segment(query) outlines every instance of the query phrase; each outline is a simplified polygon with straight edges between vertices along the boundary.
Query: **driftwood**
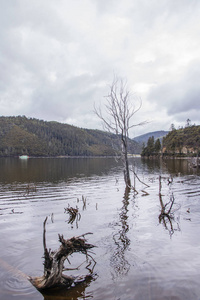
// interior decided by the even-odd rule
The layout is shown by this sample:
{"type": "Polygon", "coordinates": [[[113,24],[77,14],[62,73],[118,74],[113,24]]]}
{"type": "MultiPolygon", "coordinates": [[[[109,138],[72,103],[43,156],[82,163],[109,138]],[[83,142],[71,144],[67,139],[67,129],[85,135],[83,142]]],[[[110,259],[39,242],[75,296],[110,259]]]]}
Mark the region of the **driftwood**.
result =
{"type": "Polygon", "coordinates": [[[93,273],[93,269],[96,263],[92,256],[88,253],[91,248],[96,247],[93,245],[86,242],[85,236],[92,233],[87,233],[80,236],[75,237],[65,240],[63,236],[59,234],[59,240],[61,244],[58,250],[54,251],[48,250],[46,244],[46,227],[47,217],[43,224],[43,236],[44,258],[44,272],[43,276],[37,277],[28,277],[29,281],[33,284],[33,286],[41,292],[45,292],[51,289],[64,288],[68,288],[86,280],[91,277],[93,273]],[[87,266],[88,274],[83,276],[68,276],[62,273],[67,270],[64,266],[64,263],[67,258],[68,261],[68,256],[76,252],[80,252],[86,255],[87,262],[87,266]],[[89,266],[92,264],[92,260],[94,263],[93,268],[89,270],[89,266]]]}
{"type": "Polygon", "coordinates": [[[69,215],[68,225],[69,224],[73,224],[76,219],[76,224],[78,228],[78,220],[79,222],[81,218],[81,214],[80,214],[78,209],[77,207],[75,208],[69,206],[66,208],[64,208],[66,214],[67,212],[69,215]]]}

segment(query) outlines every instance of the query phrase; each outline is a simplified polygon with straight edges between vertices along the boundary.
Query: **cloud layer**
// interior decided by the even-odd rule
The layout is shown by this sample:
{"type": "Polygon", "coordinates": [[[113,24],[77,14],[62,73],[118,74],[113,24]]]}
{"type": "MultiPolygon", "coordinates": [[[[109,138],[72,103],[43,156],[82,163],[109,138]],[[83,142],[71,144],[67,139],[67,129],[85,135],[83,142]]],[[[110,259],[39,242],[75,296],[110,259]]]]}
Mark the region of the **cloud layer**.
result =
{"type": "Polygon", "coordinates": [[[112,81],[114,74],[127,79],[130,89],[142,98],[142,108],[135,117],[135,123],[145,120],[153,121],[147,127],[135,128],[130,134],[135,135],[150,131],[163,129],[168,130],[172,122],[178,127],[185,124],[188,118],[194,123],[199,124],[200,102],[198,98],[200,93],[199,81],[200,65],[200,2],[196,0],[150,0],[138,0],[132,1],[108,0],[28,0],[1,0],[0,21],[0,115],[22,115],[48,120],[55,120],[88,128],[101,128],[101,123],[93,112],[94,102],[104,104],[105,96],[109,90],[108,86],[112,81]]]}

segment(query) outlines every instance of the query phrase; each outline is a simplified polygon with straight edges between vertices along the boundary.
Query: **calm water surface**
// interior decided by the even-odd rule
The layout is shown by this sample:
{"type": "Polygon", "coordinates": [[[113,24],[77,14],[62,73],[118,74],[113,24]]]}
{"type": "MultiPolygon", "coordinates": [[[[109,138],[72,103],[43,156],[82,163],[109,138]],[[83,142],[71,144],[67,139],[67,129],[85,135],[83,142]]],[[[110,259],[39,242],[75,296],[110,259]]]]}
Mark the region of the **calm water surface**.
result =
{"type": "MultiPolygon", "coordinates": [[[[186,160],[171,160],[163,162],[143,161],[139,158],[132,160],[141,181],[145,182],[149,187],[136,180],[137,195],[132,192],[126,198],[122,167],[113,159],[98,158],[88,159],[72,159],[60,158],[54,159],[32,158],[26,161],[15,158],[9,159],[0,159],[0,299],[7,300],[71,299],[152,300],[170,299],[177,300],[200,300],[200,178],[197,171],[190,168],[186,160]],[[58,233],[63,234],[67,238],[89,232],[94,234],[88,236],[88,242],[97,245],[94,249],[96,264],[95,269],[96,275],[93,280],[69,290],[64,295],[42,296],[26,279],[26,275],[35,276],[43,275],[43,244],[42,240],[43,230],[43,222],[46,216],[49,216],[47,224],[47,247],[53,249],[59,248],[58,233]],[[65,209],[68,205],[79,208],[81,218],[72,224],[68,223],[69,216],[65,213],[65,209]],[[159,196],[159,175],[162,175],[162,182],[161,196],[159,196]],[[83,205],[82,196],[86,199],[86,206],[83,205]],[[163,208],[169,215],[161,214],[163,208]]],[[[83,255],[77,254],[72,257],[72,264],[77,265],[85,259],[83,255]]],[[[86,272],[84,268],[79,273],[86,272]]]]}

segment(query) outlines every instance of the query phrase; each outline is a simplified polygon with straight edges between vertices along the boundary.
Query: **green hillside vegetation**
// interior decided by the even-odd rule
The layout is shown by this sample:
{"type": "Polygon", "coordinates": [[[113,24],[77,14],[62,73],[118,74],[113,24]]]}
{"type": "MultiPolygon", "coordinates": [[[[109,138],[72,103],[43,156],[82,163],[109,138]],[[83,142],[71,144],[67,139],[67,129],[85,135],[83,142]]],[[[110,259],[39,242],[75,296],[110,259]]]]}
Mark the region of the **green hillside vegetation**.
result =
{"type": "MultiPolygon", "coordinates": [[[[56,122],[49,122],[32,118],[27,118],[24,116],[18,116],[16,117],[0,117],[0,156],[17,156],[21,155],[38,156],[109,156],[116,155],[120,148],[120,142],[117,136],[98,130],[83,129],[73,126],[56,122]]],[[[137,153],[137,143],[130,140],[130,146],[129,153],[137,153]]]]}
{"type": "Polygon", "coordinates": [[[160,156],[161,154],[164,156],[199,156],[200,152],[200,126],[197,126],[193,125],[191,126],[187,126],[183,128],[177,130],[174,128],[164,137],[163,138],[162,143],[162,147],[159,139],[158,138],[155,142],[153,136],[148,138],[147,146],[143,145],[143,149],[141,155],[146,157],[153,156],[160,156]]]}
{"type": "Polygon", "coordinates": [[[197,126],[194,125],[190,126],[186,126],[185,128],[177,129],[179,130],[173,129],[173,130],[169,132],[167,136],[163,138],[163,154],[166,155],[185,156],[189,155],[190,156],[194,156],[199,155],[200,149],[200,126],[197,126]]]}

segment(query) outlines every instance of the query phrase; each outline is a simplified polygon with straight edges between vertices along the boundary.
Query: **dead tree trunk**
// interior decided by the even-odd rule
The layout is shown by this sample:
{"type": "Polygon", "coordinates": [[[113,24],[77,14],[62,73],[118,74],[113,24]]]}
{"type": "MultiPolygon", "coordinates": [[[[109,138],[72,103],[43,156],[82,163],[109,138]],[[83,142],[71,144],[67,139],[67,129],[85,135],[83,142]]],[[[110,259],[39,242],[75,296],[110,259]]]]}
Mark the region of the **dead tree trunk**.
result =
{"type": "MultiPolygon", "coordinates": [[[[55,288],[68,288],[72,285],[83,281],[92,276],[92,271],[89,272],[88,275],[76,277],[74,276],[68,276],[63,274],[64,268],[64,262],[72,253],[76,252],[80,252],[86,255],[87,260],[89,258],[95,262],[91,255],[88,253],[91,248],[95,247],[95,246],[86,242],[85,235],[89,234],[91,233],[87,233],[77,237],[73,237],[69,239],[65,240],[63,236],[59,234],[59,240],[61,244],[58,250],[55,251],[47,250],[46,243],[46,227],[47,217],[43,224],[43,235],[44,257],[44,272],[43,276],[37,277],[30,277],[28,278],[35,288],[42,292],[48,289],[55,288]]],[[[91,260],[88,264],[91,264],[91,260]]]]}
{"type": "Polygon", "coordinates": [[[131,187],[131,183],[129,167],[128,156],[128,151],[127,147],[128,149],[127,137],[122,135],[121,137],[122,145],[122,154],[123,154],[122,156],[124,168],[124,178],[126,186],[127,187],[131,187]]]}

